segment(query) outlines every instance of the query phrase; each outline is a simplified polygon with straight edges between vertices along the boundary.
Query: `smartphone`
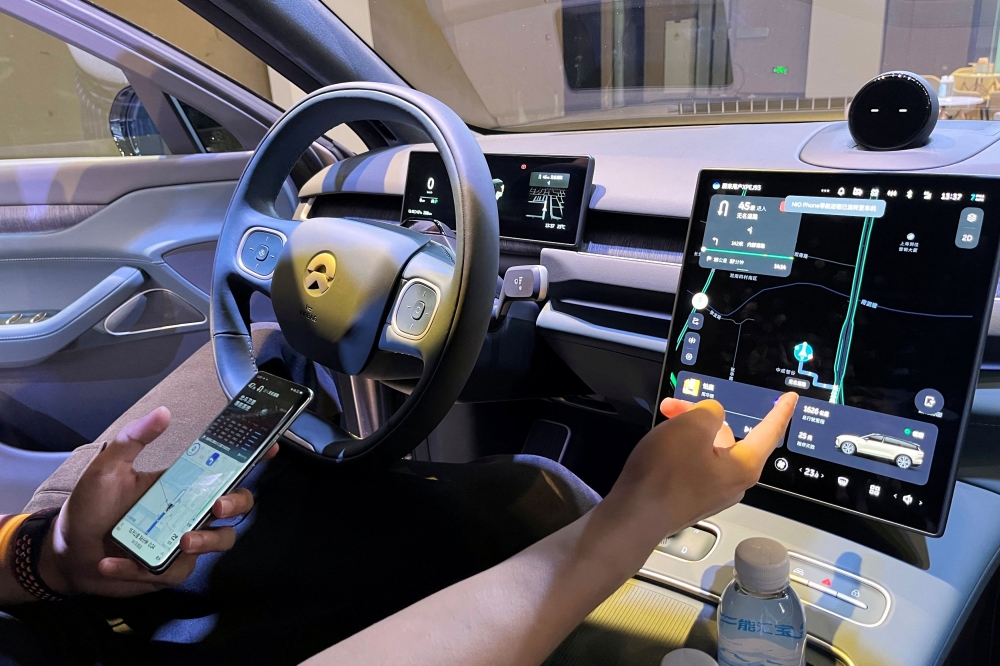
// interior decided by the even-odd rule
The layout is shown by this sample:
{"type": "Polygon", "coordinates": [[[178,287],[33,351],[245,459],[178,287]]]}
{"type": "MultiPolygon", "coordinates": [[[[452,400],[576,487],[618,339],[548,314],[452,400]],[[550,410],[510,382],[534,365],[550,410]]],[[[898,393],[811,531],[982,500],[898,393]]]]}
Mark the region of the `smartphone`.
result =
{"type": "Polygon", "coordinates": [[[211,508],[218,498],[235,489],[279,437],[312,400],[313,392],[307,388],[259,371],[198,438],[153,485],[112,530],[112,539],[141,564],[155,574],[165,572],[180,553],[179,541],[184,533],[199,528],[211,519],[211,508]]]}

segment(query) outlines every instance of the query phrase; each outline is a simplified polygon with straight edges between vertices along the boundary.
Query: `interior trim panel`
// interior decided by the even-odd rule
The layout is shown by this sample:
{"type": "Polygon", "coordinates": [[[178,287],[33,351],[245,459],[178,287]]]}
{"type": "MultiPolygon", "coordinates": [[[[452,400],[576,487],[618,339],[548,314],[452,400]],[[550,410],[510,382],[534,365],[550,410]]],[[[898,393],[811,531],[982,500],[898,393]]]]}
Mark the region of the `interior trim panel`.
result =
{"type": "Polygon", "coordinates": [[[69,457],[69,453],[26,451],[0,443],[0,515],[20,513],[30,500],[37,487],[69,457]]]}
{"type": "Polygon", "coordinates": [[[63,230],[76,225],[101,210],[103,205],[18,205],[12,206],[0,205],[0,234],[27,233],[46,233],[63,230]]]}
{"type": "MultiPolygon", "coordinates": [[[[86,205],[106,205],[132,192],[151,188],[200,182],[234,181],[238,179],[250,156],[249,152],[198,154],[174,156],[141,156],[125,157],[0,160],[0,210],[6,206],[67,205],[78,207],[86,205]]],[[[0,216],[0,231],[4,227],[0,216]]]]}
{"type": "Polygon", "coordinates": [[[550,282],[584,281],[607,284],[634,289],[675,292],[680,272],[680,264],[592,254],[552,248],[544,248],[541,252],[541,264],[548,268],[550,282]]]}
{"type": "Polygon", "coordinates": [[[550,302],[543,306],[535,325],[541,329],[576,335],[581,337],[644,350],[663,355],[666,350],[666,339],[625,331],[619,329],[600,326],[579,318],[554,310],[550,302]]]}

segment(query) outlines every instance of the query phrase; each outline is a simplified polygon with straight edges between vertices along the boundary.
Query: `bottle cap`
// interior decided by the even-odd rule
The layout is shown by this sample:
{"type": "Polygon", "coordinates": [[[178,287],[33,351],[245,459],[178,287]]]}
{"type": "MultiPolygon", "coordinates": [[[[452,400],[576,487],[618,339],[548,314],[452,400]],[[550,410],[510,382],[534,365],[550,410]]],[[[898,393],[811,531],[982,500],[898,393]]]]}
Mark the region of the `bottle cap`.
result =
{"type": "Polygon", "coordinates": [[[660,666],[718,666],[717,661],[706,653],[690,648],[680,648],[672,651],[663,657],[660,666]]]}
{"type": "Polygon", "coordinates": [[[789,561],[787,549],[775,540],[759,537],[745,539],[737,546],[735,554],[735,565],[736,577],[741,587],[751,592],[762,594],[775,594],[789,585],[789,561]]]}

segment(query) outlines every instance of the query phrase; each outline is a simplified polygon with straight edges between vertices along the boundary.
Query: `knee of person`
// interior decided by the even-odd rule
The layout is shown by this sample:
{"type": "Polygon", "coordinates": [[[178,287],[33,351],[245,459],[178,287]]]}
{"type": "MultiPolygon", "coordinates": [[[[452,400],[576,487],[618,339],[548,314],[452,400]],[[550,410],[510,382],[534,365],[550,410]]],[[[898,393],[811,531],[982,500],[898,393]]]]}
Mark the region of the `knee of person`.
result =
{"type": "Polygon", "coordinates": [[[64,503],[86,469],[93,460],[105,447],[106,443],[102,441],[81,446],[74,450],[69,456],[35,491],[23,512],[30,513],[49,508],[59,507],[64,503]]]}

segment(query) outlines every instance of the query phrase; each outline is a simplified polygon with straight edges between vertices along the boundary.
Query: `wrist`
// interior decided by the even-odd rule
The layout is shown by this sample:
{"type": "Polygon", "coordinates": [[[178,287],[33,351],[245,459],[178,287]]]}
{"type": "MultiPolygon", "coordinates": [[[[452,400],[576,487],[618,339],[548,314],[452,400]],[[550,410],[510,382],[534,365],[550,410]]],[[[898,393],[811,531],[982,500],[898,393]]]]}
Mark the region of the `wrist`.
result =
{"type": "Polygon", "coordinates": [[[613,490],[592,512],[591,526],[598,535],[598,556],[604,560],[604,565],[612,567],[626,578],[633,576],[642,566],[661,540],[666,534],[660,526],[663,522],[663,516],[657,516],[649,510],[651,502],[630,502],[630,498],[615,494],[613,490]]]}
{"type": "Polygon", "coordinates": [[[662,500],[651,497],[642,497],[631,489],[624,491],[620,488],[614,488],[608,495],[594,510],[600,513],[600,521],[609,525],[610,540],[621,556],[628,558],[634,573],[639,569],[663,538],[678,531],[684,527],[670,511],[664,509],[662,500]]]}
{"type": "Polygon", "coordinates": [[[18,515],[0,516],[0,603],[9,604],[16,604],[37,601],[37,599],[23,588],[14,573],[15,565],[15,546],[16,534],[20,526],[27,518],[27,514],[18,515]]]}
{"type": "Polygon", "coordinates": [[[62,555],[65,551],[64,545],[58,537],[59,533],[59,522],[62,516],[62,511],[51,521],[48,531],[45,537],[38,567],[39,573],[44,583],[54,592],[63,596],[67,596],[73,593],[69,577],[64,566],[64,559],[62,555]]]}

